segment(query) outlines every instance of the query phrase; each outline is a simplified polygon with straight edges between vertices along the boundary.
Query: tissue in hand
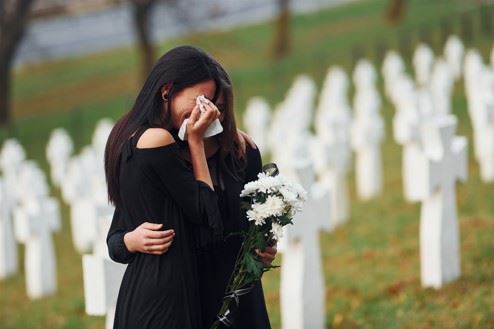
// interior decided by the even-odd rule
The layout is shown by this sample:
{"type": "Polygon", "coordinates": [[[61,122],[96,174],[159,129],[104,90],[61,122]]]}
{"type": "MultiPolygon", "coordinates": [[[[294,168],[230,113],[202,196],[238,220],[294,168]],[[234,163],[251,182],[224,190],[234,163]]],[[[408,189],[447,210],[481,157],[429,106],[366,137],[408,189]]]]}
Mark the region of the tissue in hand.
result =
{"type": "MultiPolygon", "coordinates": [[[[223,128],[219,120],[220,119],[215,119],[206,130],[204,134],[204,138],[210,137],[218,134],[222,132],[223,128]]],[[[182,124],[179,130],[178,135],[181,140],[187,140],[187,134],[186,130],[189,119],[185,119],[182,124]]],[[[200,108],[201,113],[205,111],[203,104],[204,102],[208,102],[204,95],[201,95],[196,98],[196,104],[199,105],[199,110],[200,108]]]]}

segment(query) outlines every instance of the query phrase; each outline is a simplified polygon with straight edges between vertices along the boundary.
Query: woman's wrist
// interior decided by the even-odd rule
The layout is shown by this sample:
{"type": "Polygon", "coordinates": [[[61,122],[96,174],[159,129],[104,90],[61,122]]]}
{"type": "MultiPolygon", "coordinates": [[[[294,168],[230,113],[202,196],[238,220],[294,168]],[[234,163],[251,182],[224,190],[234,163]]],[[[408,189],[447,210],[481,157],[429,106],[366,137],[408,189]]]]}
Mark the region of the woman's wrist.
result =
{"type": "Polygon", "coordinates": [[[196,149],[204,149],[204,139],[202,138],[189,137],[188,140],[188,142],[189,148],[196,149]]]}
{"type": "Polygon", "coordinates": [[[123,239],[125,246],[129,252],[134,253],[135,253],[135,251],[133,247],[132,239],[132,235],[133,231],[132,231],[125,233],[123,239]]]}

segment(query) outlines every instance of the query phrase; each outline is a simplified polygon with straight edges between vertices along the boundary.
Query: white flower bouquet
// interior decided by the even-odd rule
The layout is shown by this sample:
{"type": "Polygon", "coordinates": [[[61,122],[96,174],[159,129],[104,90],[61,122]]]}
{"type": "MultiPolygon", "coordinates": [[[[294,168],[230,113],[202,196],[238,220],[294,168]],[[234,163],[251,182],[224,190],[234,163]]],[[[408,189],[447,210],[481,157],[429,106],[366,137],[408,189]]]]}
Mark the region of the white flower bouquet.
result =
{"type": "Polygon", "coordinates": [[[281,238],[284,226],[291,224],[295,214],[301,210],[303,204],[306,200],[307,193],[299,184],[292,182],[283,176],[278,174],[278,167],[274,164],[267,164],[259,175],[257,180],[246,184],[240,195],[243,199],[242,206],[246,211],[249,224],[247,232],[242,233],[244,239],[238,254],[233,272],[226,290],[222,306],[216,320],[210,329],[215,329],[222,325],[229,327],[233,324],[233,316],[236,309],[238,309],[240,296],[248,293],[252,288],[255,282],[261,279],[263,273],[277,267],[272,265],[263,263],[255,251],[259,250],[264,251],[266,247],[274,245],[281,238]]]}

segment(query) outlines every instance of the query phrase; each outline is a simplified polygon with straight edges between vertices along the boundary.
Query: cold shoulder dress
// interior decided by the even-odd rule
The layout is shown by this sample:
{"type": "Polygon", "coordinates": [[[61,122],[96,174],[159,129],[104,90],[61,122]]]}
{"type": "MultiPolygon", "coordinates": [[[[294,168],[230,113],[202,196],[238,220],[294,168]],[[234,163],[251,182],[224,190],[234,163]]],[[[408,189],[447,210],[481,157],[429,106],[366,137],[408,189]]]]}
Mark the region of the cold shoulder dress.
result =
{"type": "MultiPolygon", "coordinates": [[[[230,237],[230,233],[246,230],[248,223],[244,212],[240,208],[239,194],[245,183],[255,179],[262,166],[259,151],[248,147],[246,168],[235,175],[221,169],[219,163],[219,151],[207,160],[215,185],[214,190],[204,183],[194,178],[191,164],[182,157],[186,144],[177,139],[176,143],[156,148],[144,149],[136,148],[137,140],[148,127],[143,127],[123,147],[120,162],[120,186],[122,207],[116,208],[107,239],[110,257],[115,261],[128,264],[119,292],[113,329],[208,329],[214,320],[220,307],[225,289],[233,268],[236,256],[242,242],[239,236],[230,237]],[[134,229],[145,221],[164,224],[163,230],[175,229],[174,242],[164,255],[152,255],[140,253],[129,253],[122,239],[125,233],[134,229]]],[[[250,293],[241,297],[239,309],[233,329],[261,329],[270,328],[262,287],[260,281],[250,293]]]]}

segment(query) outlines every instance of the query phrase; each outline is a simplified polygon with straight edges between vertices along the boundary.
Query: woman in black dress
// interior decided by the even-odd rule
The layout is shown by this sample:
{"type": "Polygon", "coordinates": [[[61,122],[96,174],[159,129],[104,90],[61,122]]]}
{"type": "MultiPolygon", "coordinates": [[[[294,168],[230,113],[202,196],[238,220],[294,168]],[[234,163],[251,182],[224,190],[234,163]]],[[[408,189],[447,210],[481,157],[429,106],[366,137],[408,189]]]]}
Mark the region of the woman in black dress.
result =
{"type": "MultiPolygon", "coordinates": [[[[110,200],[117,206],[107,240],[110,256],[116,261],[129,264],[123,279],[117,303],[114,328],[209,328],[216,316],[241,242],[239,237],[226,237],[231,233],[247,229],[246,215],[240,209],[239,194],[245,183],[255,179],[262,166],[259,151],[251,147],[242,150],[233,115],[233,95],[228,77],[219,64],[201,51],[192,47],[178,47],[165,54],[155,66],[137,99],[133,109],[116,124],[108,141],[105,162],[110,200]],[[218,116],[222,122],[224,132],[212,138],[203,139],[204,130],[218,116]],[[177,136],[178,128],[189,114],[188,142],[180,142],[177,136]],[[200,115],[195,105],[195,98],[202,93],[210,100],[205,114],[200,115]]],[[[261,285],[259,282],[253,291],[242,297],[234,328],[270,328],[261,285]]],[[[272,261],[276,251],[272,249],[259,255],[265,262],[272,261]]]]}

